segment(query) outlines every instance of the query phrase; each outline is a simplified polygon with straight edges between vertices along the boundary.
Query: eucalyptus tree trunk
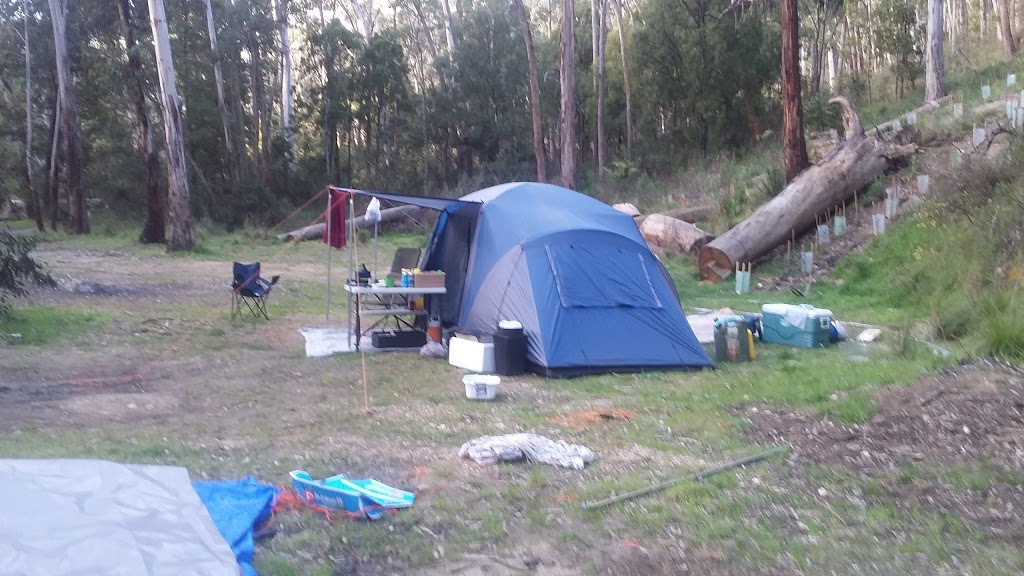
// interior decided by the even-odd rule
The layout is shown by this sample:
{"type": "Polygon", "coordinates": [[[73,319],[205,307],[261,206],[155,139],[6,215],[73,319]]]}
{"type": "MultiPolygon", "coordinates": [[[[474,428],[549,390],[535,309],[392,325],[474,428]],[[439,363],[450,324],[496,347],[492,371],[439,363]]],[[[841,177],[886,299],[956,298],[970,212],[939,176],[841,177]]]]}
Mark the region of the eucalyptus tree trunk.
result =
{"type": "Polygon", "coordinates": [[[368,0],[368,5],[364,5],[358,0],[350,0],[357,20],[357,25],[359,26],[361,35],[368,41],[372,34],[372,0],[368,0]]]}
{"type": "Polygon", "coordinates": [[[456,47],[456,43],[453,28],[452,12],[451,12],[449,0],[441,0],[442,9],[443,9],[446,40],[448,50],[449,60],[452,61],[454,57],[454,52],[456,47]]]}
{"type": "Polygon", "coordinates": [[[633,118],[632,111],[631,90],[629,78],[626,51],[625,33],[622,15],[622,4],[623,0],[612,0],[615,5],[617,19],[621,62],[623,75],[625,98],[626,128],[627,152],[627,157],[631,158],[634,139],[633,118]]]}
{"type": "Polygon", "coordinates": [[[562,17],[560,35],[560,114],[561,186],[570,189],[576,189],[577,156],[576,151],[576,85],[575,62],[574,13],[574,0],[562,0],[562,17]]]}
{"type": "Polygon", "coordinates": [[[786,183],[790,182],[810,165],[806,148],[803,123],[799,58],[799,31],[797,9],[797,0],[781,0],[781,17],[782,33],[781,42],[782,64],[783,150],[786,183]]]}
{"type": "Polygon", "coordinates": [[[1006,58],[1015,58],[1017,51],[1017,46],[1012,34],[1011,25],[1011,20],[1008,0],[994,0],[998,11],[999,23],[1003,48],[1006,58]]]}
{"type": "Polygon", "coordinates": [[[161,101],[163,112],[165,137],[167,146],[168,186],[170,236],[167,246],[169,250],[188,250],[193,247],[194,239],[190,206],[186,159],[184,146],[185,142],[181,106],[177,92],[172,55],[163,0],[149,0],[150,17],[161,91],[161,101]]]}
{"type": "Polygon", "coordinates": [[[83,178],[83,161],[76,106],[66,42],[66,21],[67,11],[66,4],[60,0],[48,0],[54,34],[55,58],[58,80],[58,97],[62,111],[62,129],[65,146],[65,161],[69,204],[70,224],[69,229],[72,234],[88,234],[90,229],[83,178]]]}
{"type": "Polygon", "coordinates": [[[523,0],[514,0],[515,7],[526,47],[528,68],[533,139],[533,146],[536,164],[538,182],[547,182],[543,140],[542,119],[541,113],[539,83],[536,57],[530,23],[523,0]]]}
{"type": "Polygon", "coordinates": [[[281,85],[282,89],[281,104],[281,125],[284,138],[286,144],[289,164],[295,160],[295,143],[292,86],[292,64],[288,17],[288,0],[277,0],[278,12],[278,24],[281,44],[282,64],[282,72],[281,85]]]}
{"type": "Polygon", "coordinates": [[[25,106],[26,124],[25,147],[25,173],[28,190],[30,210],[35,220],[39,231],[44,232],[42,208],[38,192],[35,186],[34,177],[33,136],[33,112],[32,101],[33,95],[30,38],[29,32],[30,12],[28,0],[23,0],[24,20],[23,32],[25,47],[25,106]]]}
{"type": "Polygon", "coordinates": [[[420,0],[413,0],[412,5],[420,25],[421,34],[423,38],[431,58],[433,67],[445,92],[449,91],[448,78],[448,74],[442,66],[437,47],[422,9],[422,4],[420,0]]]}
{"type": "Polygon", "coordinates": [[[241,171],[238,153],[236,149],[231,129],[232,121],[227,103],[221,65],[221,57],[218,47],[214,17],[212,9],[212,0],[204,0],[206,9],[207,24],[213,63],[214,74],[218,103],[218,107],[224,135],[231,192],[237,191],[241,171]]]}
{"type": "Polygon", "coordinates": [[[49,157],[48,176],[48,188],[44,201],[46,208],[47,216],[50,221],[51,230],[56,231],[58,218],[59,206],[59,149],[62,121],[62,112],[59,94],[54,99],[54,109],[51,126],[51,148],[49,157]]]}
{"type": "Polygon", "coordinates": [[[147,218],[139,238],[140,243],[166,243],[165,231],[164,208],[159,179],[160,161],[153,139],[151,123],[146,97],[145,80],[135,30],[135,24],[130,0],[119,0],[118,5],[128,57],[128,65],[131,81],[131,90],[135,103],[135,114],[139,127],[140,135],[138,147],[143,157],[147,195],[147,218]]]}
{"type": "Polygon", "coordinates": [[[980,38],[983,39],[986,37],[986,29],[988,28],[989,16],[989,4],[990,0],[979,0],[981,16],[979,31],[980,38]]]}
{"type": "Polygon", "coordinates": [[[928,0],[927,39],[925,102],[936,100],[946,95],[947,88],[945,79],[943,46],[944,38],[944,17],[942,0],[928,0]]]}
{"type": "Polygon", "coordinates": [[[260,182],[263,187],[268,187],[270,182],[270,141],[271,137],[270,122],[270,112],[267,104],[266,89],[261,48],[256,38],[255,32],[250,29],[248,33],[248,46],[250,54],[251,86],[252,109],[254,126],[254,150],[256,155],[260,182]]]}
{"type": "Polygon", "coordinates": [[[599,39],[598,30],[600,17],[598,3],[602,0],[590,0],[591,10],[591,38],[592,50],[591,55],[592,65],[591,69],[592,75],[592,83],[595,96],[598,88],[597,71],[599,47],[599,39]]]}
{"type": "Polygon", "coordinates": [[[605,52],[607,37],[607,0],[600,0],[599,29],[598,37],[597,104],[596,164],[598,182],[604,182],[604,168],[606,160],[605,122],[606,62],[605,52]]]}
{"type": "Polygon", "coordinates": [[[822,58],[823,52],[822,45],[817,39],[810,45],[811,53],[810,58],[811,62],[810,69],[809,88],[809,92],[813,94],[819,93],[821,89],[821,81],[823,73],[822,58]]]}

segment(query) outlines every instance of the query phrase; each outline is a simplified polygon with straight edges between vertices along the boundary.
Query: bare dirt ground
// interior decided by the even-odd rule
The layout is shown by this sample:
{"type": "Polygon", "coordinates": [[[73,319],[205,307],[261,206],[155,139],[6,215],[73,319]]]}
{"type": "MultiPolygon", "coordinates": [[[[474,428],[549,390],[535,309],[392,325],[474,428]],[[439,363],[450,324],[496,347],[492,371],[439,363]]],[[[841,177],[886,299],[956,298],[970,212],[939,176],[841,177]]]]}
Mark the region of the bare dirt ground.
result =
{"type": "Polygon", "coordinates": [[[919,509],[952,513],[971,530],[997,540],[1003,540],[1015,546],[1024,545],[1024,487],[1021,483],[1024,466],[1024,374],[1019,368],[996,361],[981,361],[949,368],[914,385],[885,390],[876,397],[878,412],[871,420],[859,425],[845,426],[830,419],[783,411],[762,411],[752,417],[751,437],[759,441],[784,442],[792,445],[796,467],[811,465],[845,469],[858,476],[877,479],[883,496],[903,511],[919,509]],[[960,478],[949,470],[964,471],[968,478],[960,478]]]}

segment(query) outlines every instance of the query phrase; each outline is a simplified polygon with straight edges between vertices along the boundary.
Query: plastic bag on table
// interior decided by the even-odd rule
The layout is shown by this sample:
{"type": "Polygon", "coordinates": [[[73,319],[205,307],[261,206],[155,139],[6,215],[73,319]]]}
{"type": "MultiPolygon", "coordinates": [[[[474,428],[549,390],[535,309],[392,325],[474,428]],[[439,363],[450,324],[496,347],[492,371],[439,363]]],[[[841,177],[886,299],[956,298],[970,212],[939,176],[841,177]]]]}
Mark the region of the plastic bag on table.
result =
{"type": "Polygon", "coordinates": [[[371,199],[365,214],[365,220],[370,223],[376,223],[380,222],[382,218],[381,214],[380,203],[378,199],[375,197],[371,199]]]}
{"type": "Polygon", "coordinates": [[[425,357],[440,358],[447,358],[447,349],[442,343],[431,340],[428,339],[427,343],[420,349],[420,355],[425,357]]]}

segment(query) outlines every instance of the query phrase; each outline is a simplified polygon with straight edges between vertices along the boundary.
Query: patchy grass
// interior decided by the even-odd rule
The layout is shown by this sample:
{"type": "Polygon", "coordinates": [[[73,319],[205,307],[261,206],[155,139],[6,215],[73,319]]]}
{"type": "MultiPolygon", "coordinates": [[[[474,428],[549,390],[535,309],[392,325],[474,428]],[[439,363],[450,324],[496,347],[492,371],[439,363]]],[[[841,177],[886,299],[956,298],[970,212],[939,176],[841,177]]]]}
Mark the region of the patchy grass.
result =
{"type": "Polygon", "coordinates": [[[89,311],[67,308],[57,308],[49,306],[31,306],[29,307],[14,307],[7,316],[0,316],[0,342],[14,346],[27,345],[36,346],[74,343],[89,339],[92,334],[103,329],[108,320],[108,315],[99,311],[89,311]]]}

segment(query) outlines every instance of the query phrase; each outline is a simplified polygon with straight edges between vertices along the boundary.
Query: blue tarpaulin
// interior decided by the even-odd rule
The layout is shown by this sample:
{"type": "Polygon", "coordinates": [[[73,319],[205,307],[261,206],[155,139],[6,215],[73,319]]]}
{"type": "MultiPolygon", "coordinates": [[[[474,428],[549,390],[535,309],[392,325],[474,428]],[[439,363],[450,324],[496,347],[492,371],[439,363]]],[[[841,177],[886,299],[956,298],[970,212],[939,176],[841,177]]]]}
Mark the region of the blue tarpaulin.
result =
{"type": "Polygon", "coordinates": [[[257,481],[250,477],[239,480],[215,481],[194,481],[193,486],[222,536],[232,548],[237,560],[243,576],[258,576],[251,564],[254,553],[254,530],[260,527],[270,519],[273,505],[279,493],[277,488],[257,481]]]}

